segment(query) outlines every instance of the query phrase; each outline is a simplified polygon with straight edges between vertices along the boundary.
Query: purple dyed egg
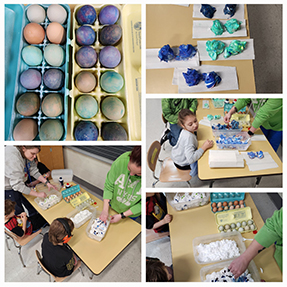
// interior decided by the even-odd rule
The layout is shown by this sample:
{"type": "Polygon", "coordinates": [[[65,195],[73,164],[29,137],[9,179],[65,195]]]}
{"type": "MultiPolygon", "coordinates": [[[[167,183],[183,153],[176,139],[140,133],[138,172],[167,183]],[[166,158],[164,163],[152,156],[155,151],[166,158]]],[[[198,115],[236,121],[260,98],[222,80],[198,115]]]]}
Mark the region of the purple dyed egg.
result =
{"type": "Polygon", "coordinates": [[[92,67],[96,64],[97,60],[97,54],[95,50],[92,47],[88,46],[83,46],[77,51],[76,56],[76,60],[78,64],[81,68],[88,68],[92,67]]]}
{"type": "Polygon", "coordinates": [[[61,70],[57,69],[49,69],[44,73],[43,78],[44,85],[49,89],[52,90],[58,90],[62,88],[64,83],[64,74],[61,70]]]}
{"type": "Polygon", "coordinates": [[[29,90],[31,90],[35,89],[39,87],[41,83],[41,74],[38,70],[34,69],[29,69],[25,71],[20,75],[20,82],[23,87],[29,90]]]}
{"type": "Polygon", "coordinates": [[[99,21],[102,25],[107,24],[111,25],[116,23],[119,17],[119,12],[118,8],[112,5],[108,5],[101,9],[101,10],[99,14],[99,21]]]}
{"type": "Polygon", "coordinates": [[[122,34],[122,30],[120,26],[115,24],[107,26],[105,26],[100,32],[100,43],[105,46],[115,45],[120,41],[122,34]]]}
{"type": "Polygon", "coordinates": [[[80,25],[87,24],[94,24],[95,21],[97,16],[96,11],[93,7],[94,6],[88,5],[83,5],[78,11],[76,15],[77,20],[80,25]]]}
{"type": "Polygon", "coordinates": [[[91,45],[95,42],[96,38],[96,34],[94,30],[89,26],[80,26],[76,31],[76,39],[77,43],[81,46],[87,46],[91,45]]]}
{"type": "Polygon", "coordinates": [[[99,58],[101,65],[107,68],[114,68],[119,65],[119,64],[121,61],[121,54],[119,50],[116,47],[112,46],[106,46],[100,51],[99,58]]]}
{"type": "Polygon", "coordinates": [[[74,135],[76,140],[79,141],[96,141],[98,138],[98,129],[94,123],[90,121],[80,121],[77,125],[75,129],[74,135]]]}
{"type": "Polygon", "coordinates": [[[127,140],[127,134],[125,130],[120,124],[113,122],[109,123],[103,124],[102,129],[102,133],[101,133],[103,140],[108,141],[123,141],[127,140]]]}

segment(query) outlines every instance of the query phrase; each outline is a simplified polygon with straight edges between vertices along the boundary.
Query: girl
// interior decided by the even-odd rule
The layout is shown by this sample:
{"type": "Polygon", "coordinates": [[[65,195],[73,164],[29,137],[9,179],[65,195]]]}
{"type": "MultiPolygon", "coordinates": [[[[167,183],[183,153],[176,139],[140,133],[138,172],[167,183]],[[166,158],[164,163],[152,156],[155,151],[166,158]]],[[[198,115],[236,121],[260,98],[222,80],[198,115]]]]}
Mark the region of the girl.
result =
{"type": "Polygon", "coordinates": [[[198,159],[202,156],[205,151],[213,146],[213,140],[206,140],[203,144],[201,148],[197,149],[198,145],[197,138],[194,132],[196,132],[198,128],[198,122],[196,117],[194,113],[188,109],[182,109],[178,115],[178,123],[182,128],[177,144],[172,148],[171,157],[174,163],[177,168],[186,170],[191,169],[190,175],[194,178],[197,174],[197,163],[198,159]]]}

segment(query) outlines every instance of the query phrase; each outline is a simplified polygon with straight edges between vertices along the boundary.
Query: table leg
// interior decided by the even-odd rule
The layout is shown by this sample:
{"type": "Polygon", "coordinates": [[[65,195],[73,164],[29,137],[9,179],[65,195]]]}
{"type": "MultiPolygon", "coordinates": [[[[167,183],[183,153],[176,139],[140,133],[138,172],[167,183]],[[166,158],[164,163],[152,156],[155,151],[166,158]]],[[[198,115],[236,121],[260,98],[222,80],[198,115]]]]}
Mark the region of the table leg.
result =
{"type": "Polygon", "coordinates": [[[258,176],[257,175],[256,180],[255,188],[257,188],[260,183],[260,182],[262,178],[262,176],[258,176]]]}
{"type": "Polygon", "coordinates": [[[213,187],[213,183],[216,181],[212,180],[211,179],[209,186],[209,188],[212,188],[213,187]]]}

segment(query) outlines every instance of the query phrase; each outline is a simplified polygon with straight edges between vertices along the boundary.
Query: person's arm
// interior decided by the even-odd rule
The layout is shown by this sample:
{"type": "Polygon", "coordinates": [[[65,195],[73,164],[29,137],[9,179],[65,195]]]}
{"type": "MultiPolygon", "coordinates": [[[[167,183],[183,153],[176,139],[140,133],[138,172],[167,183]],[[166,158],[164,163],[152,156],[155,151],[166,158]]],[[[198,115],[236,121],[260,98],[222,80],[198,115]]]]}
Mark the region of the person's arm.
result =
{"type": "Polygon", "coordinates": [[[251,99],[247,99],[249,98],[245,99],[238,99],[237,101],[227,114],[224,116],[224,120],[226,123],[230,121],[232,115],[244,107],[251,103],[251,99]]]}
{"type": "Polygon", "coordinates": [[[197,110],[197,106],[198,104],[197,99],[190,99],[191,102],[190,105],[189,109],[193,112],[195,112],[197,110]]]}
{"type": "MultiPolygon", "coordinates": [[[[111,218],[111,223],[115,223],[120,221],[122,218],[121,214],[115,214],[117,215],[113,215],[111,218]]],[[[127,217],[133,215],[132,211],[131,210],[130,208],[129,210],[128,210],[124,212],[123,213],[124,216],[127,217]]]]}
{"type": "Polygon", "coordinates": [[[109,205],[110,199],[104,199],[103,202],[103,209],[99,218],[106,223],[107,219],[108,219],[109,211],[109,205]]]}
{"type": "Polygon", "coordinates": [[[48,179],[43,177],[43,175],[40,175],[37,180],[47,185],[49,192],[51,188],[57,191],[58,191],[57,187],[56,186],[51,184],[48,179]]]}
{"type": "Polygon", "coordinates": [[[165,119],[170,123],[177,123],[178,121],[178,115],[173,113],[172,109],[170,107],[170,100],[172,99],[168,99],[164,98],[163,100],[162,98],[162,112],[165,119]]]}
{"type": "Polygon", "coordinates": [[[172,215],[168,214],[166,214],[164,218],[161,220],[155,223],[154,224],[152,229],[156,229],[161,227],[162,226],[171,222],[172,220],[172,215]]]}

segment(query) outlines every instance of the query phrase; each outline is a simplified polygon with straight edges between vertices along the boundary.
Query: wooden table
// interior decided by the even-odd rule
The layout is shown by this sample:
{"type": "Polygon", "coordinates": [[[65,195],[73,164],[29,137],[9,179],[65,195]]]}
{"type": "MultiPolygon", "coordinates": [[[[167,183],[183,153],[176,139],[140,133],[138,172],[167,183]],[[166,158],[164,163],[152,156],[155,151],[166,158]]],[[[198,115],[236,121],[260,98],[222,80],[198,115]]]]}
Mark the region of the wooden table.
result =
{"type": "MultiPolygon", "coordinates": [[[[129,218],[127,218],[117,223],[110,224],[106,235],[103,240],[99,242],[88,237],[86,233],[86,229],[89,221],[88,221],[78,229],[74,229],[72,238],[69,242],[69,245],[77,255],[93,273],[97,275],[101,273],[124,249],[141,232],[141,225],[129,218]]],[[[26,194],[25,196],[33,206],[46,220],[50,224],[55,219],[59,217],[65,217],[74,209],[71,204],[67,203],[62,199],[60,203],[46,210],[42,210],[34,201],[35,197],[26,194]]],[[[96,203],[98,215],[100,215],[103,206],[103,202],[92,194],[88,194],[96,203]]],[[[110,208],[110,214],[112,215],[117,213],[110,208]]],[[[80,188],[82,192],[86,191],[82,188],[80,188]]]]}
{"type": "MultiPolygon", "coordinates": [[[[204,206],[181,211],[175,211],[167,202],[168,213],[173,215],[173,221],[169,224],[170,230],[170,236],[172,257],[175,282],[200,282],[200,269],[206,265],[197,264],[194,258],[192,244],[194,238],[211,234],[217,234],[218,232],[214,214],[210,211],[210,203],[204,206]]],[[[268,248],[256,256],[254,260],[261,278],[268,282],[282,282],[282,273],[273,256],[275,247],[273,245],[268,248]],[[263,273],[259,272],[262,267],[263,273]]],[[[250,195],[251,194],[245,194],[245,205],[251,207],[253,219],[258,229],[261,229],[264,223],[250,195]]],[[[255,235],[251,232],[241,234],[244,238],[253,239],[255,235]]],[[[246,248],[252,241],[245,241],[246,248]]]]}
{"type": "MultiPolygon", "coordinates": [[[[208,161],[209,155],[209,151],[205,152],[202,157],[198,161],[198,175],[201,180],[213,180],[226,178],[245,177],[252,177],[250,176],[258,177],[259,180],[261,176],[280,174],[282,173],[282,163],[277,154],[273,149],[267,139],[266,141],[252,141],[252,144],[249,146],[248,151],[257,151],[262,150],[264,154],[264,152],[268,152],[272,157],[274,161],[278,164],[278,168],[255,171],[250,171],[245,161],[244,162],[244,168],[210,168],[208,161]]],[[[196,112],[198,120],[199,121],[205,117],[209,114],[216,115],[223,115],[223,108],[219,109],[215,109],[209,98],[209,109],[202,109],[202,100],[198,100],[198,108],[196,112]]],[[[199,148],[203,144],[206,139],[210,139],[214,140],[211,128],[207,126],[203,125],[199,125],[198,134],[197,133],[198,143],[199,148]]],[[[263,134],[259,128],[255,134],[263,134]]],[[[212,149],[216,150],[217,148],[215,143],[212,149]]],[[[259,184],[258,180],[256,184],[259,184]]]]}
{"type": "MultiPolygon", "coordinates": [[[[146,49],[158,49],[167,44],[171,46],[178,46],[182,44],[188,44],[197,45],[197,38],[192,40],[193,18],[193,5],[189,5],[189,7],[185,7],[177,5],[158,5],[152,4],[150,5],[146,5],[146,49]]],[[[255,83],[254,79],[253,62],[252,60],[225,60],[220,61],[202,61],[200,65],[210,65],[229,66],[236,67],[238,79],[239,89],[230,91],[222,91],[216,92],[221,94],[226,93],[256,93],[255,83]]],[[[174,69],[148,69],[146,72],[146,93],[178,93],[178,85],[172,85],[172,81],[174,69]]],[[[240,39],[249,39],[250,37],[247,9],[245,4],[245,14],[247,33],[247,37],[240,37],[240,39]]],[[[218,38],[218,40],[233,40],[236,38],[218,38]]],[[[212,40],[210,39],[198,39],[199,40],[212,40]]]]}

